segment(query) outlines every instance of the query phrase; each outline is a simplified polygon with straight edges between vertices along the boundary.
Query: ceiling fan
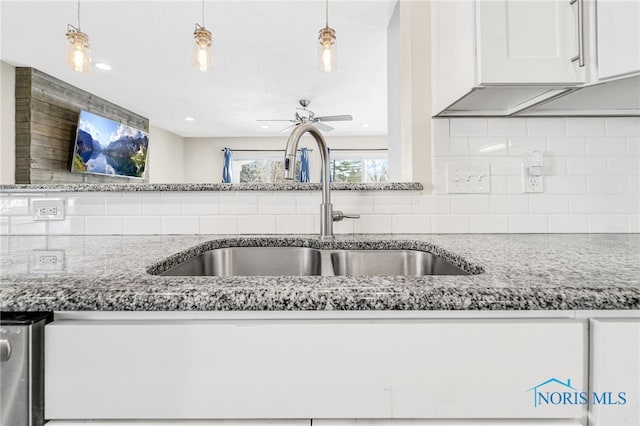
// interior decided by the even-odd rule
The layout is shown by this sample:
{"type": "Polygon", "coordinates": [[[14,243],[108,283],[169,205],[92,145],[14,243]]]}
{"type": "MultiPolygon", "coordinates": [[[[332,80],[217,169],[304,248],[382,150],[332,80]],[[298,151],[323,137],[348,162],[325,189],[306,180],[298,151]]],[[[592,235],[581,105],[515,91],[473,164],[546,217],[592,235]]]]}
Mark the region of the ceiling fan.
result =
{"type": "Polygon", "coordinates": [[[330,132],[335,128],[323,122],[342,121],[350,121],[354,118],[350,115],[346,115],[324,116],[316,117],[314,112],[306,108],[310,105],[310,100],[304,99],[300,99],[299,102],[300,107],[297,106],[294,119],[256,120],[260,122],[271,122],[284,121],[293,123],[280,131],[280,133],[284,133],[296,126],[303,123],[312,123],[319,129],[325,132],[330,132]]]}

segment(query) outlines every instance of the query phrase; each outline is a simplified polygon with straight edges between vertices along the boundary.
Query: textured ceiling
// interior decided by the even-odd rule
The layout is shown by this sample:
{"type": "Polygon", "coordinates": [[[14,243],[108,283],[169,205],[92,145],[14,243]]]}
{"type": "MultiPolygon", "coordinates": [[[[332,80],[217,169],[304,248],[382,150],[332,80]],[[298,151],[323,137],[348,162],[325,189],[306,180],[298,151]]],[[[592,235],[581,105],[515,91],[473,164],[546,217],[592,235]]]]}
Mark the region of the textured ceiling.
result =
{"type": "Polygon", "coordinates": [[[106,62],[114,67],[109,73],[94,68],[89,74],[75,74],[64,66],[64,36],[67,23],[76,25],[76,1],[6,1],[1,2],[1,59],[16,66],[32,66],[149,118],[154,125],[186,137],[273,136],[287,123],[272,123],[269,129],[261,129],[256,119],[292,118],[298,98],[312,99],[311,108],[318,115],[352,114],[354,122],[335,123],[333,135],[379,135],[387,132],[386,61],[386,30],[396,0],[330,1],[329,24],[336,30],[338,39],[338,70],[332,73],[322,73],[317,69],[316,42],[318,30],[324,26],[324,2],[309,0],[287,1],[206,1],[205,24],[214,36],[214,69],[203,74],[194,69],[192,57],[192,34],[195,22],[201,23],[201,1],[81,1],[81,29],[90,36],[94,62],[106,62]],[[185,116],[195,117],[195,122],[185,122],[185,116]]]}

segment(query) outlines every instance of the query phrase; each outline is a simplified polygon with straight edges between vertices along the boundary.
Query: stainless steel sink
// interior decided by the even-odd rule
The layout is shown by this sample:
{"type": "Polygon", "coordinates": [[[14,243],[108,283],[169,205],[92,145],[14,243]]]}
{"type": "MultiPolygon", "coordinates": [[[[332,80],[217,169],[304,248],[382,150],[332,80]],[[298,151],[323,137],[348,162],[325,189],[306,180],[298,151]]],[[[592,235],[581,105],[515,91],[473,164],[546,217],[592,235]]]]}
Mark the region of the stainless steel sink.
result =
{"type": "Polygon", "coordinates": [[[425,251],[415,250],[324,250],[300,247],[233,247],[208,250],[158,274],[168,276],[339,276],[410,276],[433,275],[469,275],[466,271],[450,263],[441,257],[425,251]]]}
{"type": "Polygon", "coordinates": [[[346,276],[372,276],[391,275],[410,276],[433,275],[467,275],[468,273],[448,262],[444,259],[429,252],[413,250],[340,250],[331,253],[331,261],[335,275],[346,276]]]}
{"type": "Polygon", "coordinates": [[[302,276],[321,275],[321,258],[320,251],[315,249],[298,247],[234,247],[210,250],[185,261],[159,275],[172,276],[302,276]]]}

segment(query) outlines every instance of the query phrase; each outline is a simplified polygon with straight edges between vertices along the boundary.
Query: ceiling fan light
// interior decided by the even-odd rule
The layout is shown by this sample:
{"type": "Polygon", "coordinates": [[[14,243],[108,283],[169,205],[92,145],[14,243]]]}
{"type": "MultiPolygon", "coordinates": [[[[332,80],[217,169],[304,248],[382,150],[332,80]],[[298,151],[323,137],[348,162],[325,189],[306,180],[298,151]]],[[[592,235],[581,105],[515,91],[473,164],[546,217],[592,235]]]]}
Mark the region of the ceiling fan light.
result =
{"type": "Polygon", "coordinates": [[[194,33],[194,62],[198,70],[204,72],[208,71],[211,67],[212,61],[212,34],[210,31],[196,23],[196,27],[194,33]]]}
{"type": "Polygon", "coordinates": [[[67,66],[76,72],[89,72],[91,68],[91,51],[89,41],[89,36],[71,25],[68,25],[68,29],[66,35],[66,39],[65,57],[67,66]]]}
{"type": "Polygon", "coordinates": [[[337,43],[335,30],[327,26],[319,31],[318,44],[318,61],[320,70],[324,72],[333,72],[337,67],[337,43]]]}

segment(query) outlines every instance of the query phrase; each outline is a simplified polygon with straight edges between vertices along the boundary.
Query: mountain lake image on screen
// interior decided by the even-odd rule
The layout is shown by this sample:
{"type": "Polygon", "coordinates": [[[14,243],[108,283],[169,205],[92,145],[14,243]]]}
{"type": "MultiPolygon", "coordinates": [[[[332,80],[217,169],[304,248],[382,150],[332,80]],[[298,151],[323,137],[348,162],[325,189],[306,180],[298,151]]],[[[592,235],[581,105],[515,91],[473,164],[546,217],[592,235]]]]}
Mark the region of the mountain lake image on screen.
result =
{"type": "Polygon", "coordinates": [[[71,167],[72,172],[96,174],[120,177],[138,178],[144,179],[148,154],[149,134],[146,132],[86,111],[81,111],[79,117],[73,155],[71,167]]]}

